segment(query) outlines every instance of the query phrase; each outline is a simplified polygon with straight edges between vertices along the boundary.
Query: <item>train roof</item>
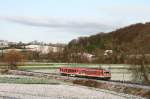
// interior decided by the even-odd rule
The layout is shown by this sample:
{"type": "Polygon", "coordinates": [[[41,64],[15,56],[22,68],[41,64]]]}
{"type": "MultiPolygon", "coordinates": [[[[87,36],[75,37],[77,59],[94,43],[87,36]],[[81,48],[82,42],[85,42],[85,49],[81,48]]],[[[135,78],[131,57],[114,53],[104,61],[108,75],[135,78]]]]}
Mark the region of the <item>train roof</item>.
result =
{"type": "Polygon", "coordinates": [[[60,67],[63,68],[69,68],[74,69],[72,68],[81,69],[87,69],[100,70],[106,70],[102,68],[97,68],[93,67],[95,68],[89,67],[60,67]]]}

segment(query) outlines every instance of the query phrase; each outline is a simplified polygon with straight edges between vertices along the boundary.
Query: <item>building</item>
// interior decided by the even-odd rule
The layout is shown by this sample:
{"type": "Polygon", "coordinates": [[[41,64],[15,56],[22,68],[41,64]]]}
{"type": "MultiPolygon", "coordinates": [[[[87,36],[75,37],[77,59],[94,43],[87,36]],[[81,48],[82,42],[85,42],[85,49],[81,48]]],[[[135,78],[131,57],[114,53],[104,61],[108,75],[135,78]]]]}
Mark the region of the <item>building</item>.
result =
{"type": "Polygon", "coordinates": [[[112,55],[113,51],[111,50],[105,50],[104,53],[105,57],[106,56],[112,55]]]}
{"type": "Polygon", "coordinates": [[[46,54],[50,52],[59,52],[63,51],[64,48],[62,47],[56,47],[45,45],[28,45],[24,47],[26,48],[26,49],[30,51],[35,51],[40,52],[44,54],[46,54]]]}
{"type": "Polygon", "coordinates": [[[0,40],[0,48],[4,48],[9,46],[9,42],[5,40],[0,40]]]}

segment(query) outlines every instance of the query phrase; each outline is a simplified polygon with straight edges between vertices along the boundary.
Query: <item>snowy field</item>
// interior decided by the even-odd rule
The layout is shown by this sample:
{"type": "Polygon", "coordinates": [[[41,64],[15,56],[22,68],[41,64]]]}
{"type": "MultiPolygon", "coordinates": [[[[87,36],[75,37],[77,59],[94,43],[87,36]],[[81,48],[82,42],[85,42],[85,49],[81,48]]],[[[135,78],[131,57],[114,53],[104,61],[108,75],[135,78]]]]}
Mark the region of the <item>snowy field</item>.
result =
{"type": "Polygon", "coordinates": [[[70,83],[66,83],[58,80],[50,79],[43,79],[35,77],[26,76],[14,75],[0,75],[0,82],[1,80],[0,87],[0,99],[141,99],[141,98],[129,95],[127,95],[110,91],[106,90],[99,89],[83,86],[75,85],[70,83]],[[7,82],[8,83],[3,83],[3,82],[7,82]]]}
{"type": "Polygon", "coordinates": [[[61,85],[52,85],[34,84],[0,84],[0,99],[127,99],[124,97],[122,97],[116,94],[114,94],[97,90],[90,88],[82,86],[72,85],[65,85],[67,84],[61,85]]]}

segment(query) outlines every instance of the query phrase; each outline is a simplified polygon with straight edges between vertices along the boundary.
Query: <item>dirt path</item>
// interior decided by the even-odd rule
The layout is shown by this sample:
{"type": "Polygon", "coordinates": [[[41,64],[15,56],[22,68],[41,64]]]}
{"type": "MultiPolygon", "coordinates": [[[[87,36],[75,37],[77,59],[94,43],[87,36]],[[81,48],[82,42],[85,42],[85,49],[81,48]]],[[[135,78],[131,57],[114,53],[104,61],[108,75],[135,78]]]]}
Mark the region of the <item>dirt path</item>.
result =
{"type": "Polygon", "coordinates": [[[51,85],[33,84],[0,84],[0,99],[127,99],[124,97],[122,97],[114,94],[98,91],[84,87],[79,86],[63,85],[51,85]]]}

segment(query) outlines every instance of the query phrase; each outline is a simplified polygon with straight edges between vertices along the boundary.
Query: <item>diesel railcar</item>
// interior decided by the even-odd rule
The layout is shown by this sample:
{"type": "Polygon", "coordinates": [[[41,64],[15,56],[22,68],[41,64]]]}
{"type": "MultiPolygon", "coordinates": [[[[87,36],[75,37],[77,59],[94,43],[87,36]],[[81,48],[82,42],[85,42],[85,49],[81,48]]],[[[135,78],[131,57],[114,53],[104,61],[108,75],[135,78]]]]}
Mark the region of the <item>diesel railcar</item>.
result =
{"type": "Polygon", "coordinates": [[[95,78],[99,79],[110,80],[111,79],[111,75],[110,71],[102,69],[96,68],[84,68],[70,67],[60,67],[59,70],[60,74],[63,75],[76,76],[80,77],[95,78]]]}

